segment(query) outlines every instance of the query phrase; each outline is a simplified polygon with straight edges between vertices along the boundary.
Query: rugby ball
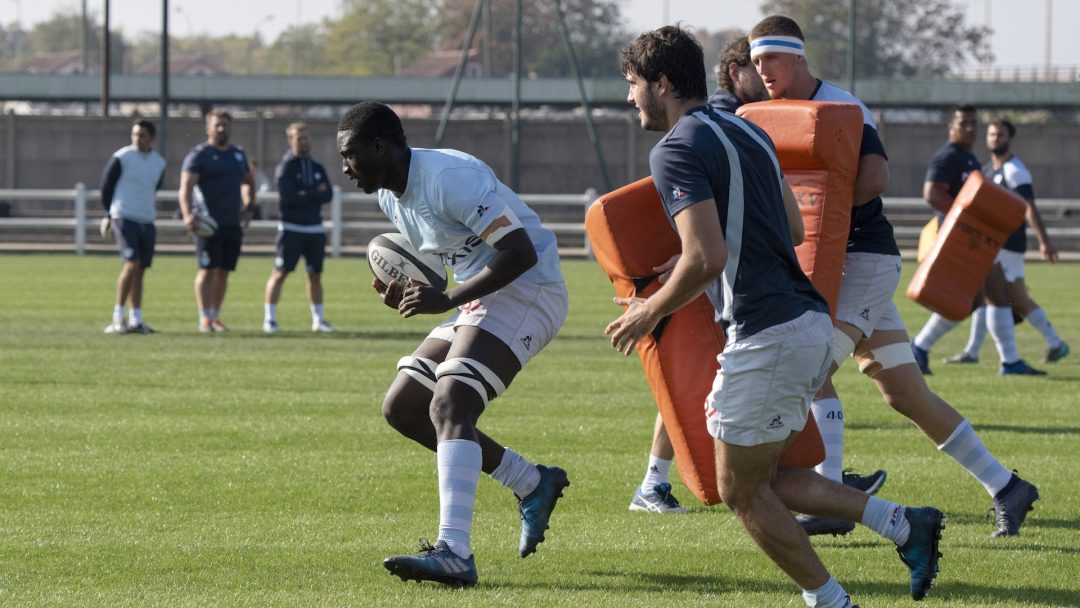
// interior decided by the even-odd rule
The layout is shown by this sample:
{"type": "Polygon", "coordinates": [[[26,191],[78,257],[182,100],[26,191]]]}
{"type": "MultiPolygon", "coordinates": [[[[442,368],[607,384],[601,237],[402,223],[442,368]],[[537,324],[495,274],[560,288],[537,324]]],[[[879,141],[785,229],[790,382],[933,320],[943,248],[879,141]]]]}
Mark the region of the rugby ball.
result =
{"type": "Polygon", "coordinates": [[[413,279],[441,290],[445,290],[448,283],[446,271],[442,261],[435,255],[420,253],[413,248],[406,237],[399,233],[384,233],[373,238],[367,246],[367,257],[370,268],[375,277],[385,285],[389,285],[392,280],[406,281],[413,279]]]}
{"type": "Polygon", "coordinates": [[[208,214],[204,213],[197,213],[195,216],[195,234],[201,238],[209,238],[215,235],[219,227],[215,219],[208,214]]]}

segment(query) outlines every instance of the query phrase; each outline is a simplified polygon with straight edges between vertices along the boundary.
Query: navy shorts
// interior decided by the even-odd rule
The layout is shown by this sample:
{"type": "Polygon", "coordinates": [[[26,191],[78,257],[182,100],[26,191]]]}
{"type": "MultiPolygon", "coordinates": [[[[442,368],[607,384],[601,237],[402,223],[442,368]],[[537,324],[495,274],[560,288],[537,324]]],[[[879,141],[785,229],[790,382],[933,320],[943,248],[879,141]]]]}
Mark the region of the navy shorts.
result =
{"type": "Polygon", "coordinates": [[[237,226],[220,227],[214,236],[205,239],[198,237],[194,237],[199,269],[221,268],[231,271],[235,270],[241,250],[243,235],[241,227],[237,226]]]}
{"type": "Polygon", "coordinates": [[[285,230],[280,230],[277,235],[277,245],[274,268],[280,271],[291,272],[295,270],[301,255],[304,256],[307,273],[322,273],[325,255],[326,236],[325,232],[313,233],[304,233],[285,230]]]}
{"type": "Polygon", "coordinates": [[[145,268],[149,268],[152,263],[156,240],[156,226],[152,223],[142,223],[121,218],[113,218],[111,225],[121,258],[126,262],[136,262],[145,268]]]}

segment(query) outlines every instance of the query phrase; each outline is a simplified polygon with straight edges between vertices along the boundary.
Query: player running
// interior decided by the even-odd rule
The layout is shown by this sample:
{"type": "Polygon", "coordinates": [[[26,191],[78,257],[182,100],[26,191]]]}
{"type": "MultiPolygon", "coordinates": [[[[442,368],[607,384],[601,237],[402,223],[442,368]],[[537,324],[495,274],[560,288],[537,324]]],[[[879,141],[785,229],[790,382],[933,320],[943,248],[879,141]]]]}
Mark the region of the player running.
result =
{"type": "Polygon", "coordinates": [[[455,150],[409,148],[399,117],[385,104],[368,101],[353,106],[339,122],[337,140],[345,174],[365,193],[378,192],[380,207],[417,251],[438,254],[453,270],[457,285],[446,292],[418,283],[372,283],[386,304],[407,318],[420,314],[442,314],[458,308],[448,320],[436,326],[414,352],[398,361],[398,374],[386,394],[382,411],[389,424],[402,434],[437,453],[440,503],[439,533],[435,545],[424,545],[418,555],[387,557],[383,566],[404,580],[430,580],[454,586],[475,585],[478,576],[470,541],[476,487],[481,469],[518,496],[522,524],[519,551],[522,558],[532,554],[543,539],[551,513],[569,480],[563,469],[534,464],[477,430],[476,422],[491,400],[503,393],[523,366],[551,341],[565,320],[569,304],[553,232],[541,227],[537,215],[480,160],[455,150]]]}
{"type": "Polygon", "coordinates": [[[794,197],[781,173],[771,141],[763,131],[748,122],[707,104],[702,49],[693,37],[676,25],[641,34],[622,54],[622,71],[629,84],[628,102],[638,106],[643,129],[666,132],[650,154],[651,173],[665,209],[680,238],[681,253],[662,287],[650,298],[615,298],[627,310],[605,328],[614,348],[625,355],[664,318],[706,293],[728,337],[716,378],[705,405],[709,431],[715,439],[719,495],[765,554],[802,589],[807,605],[831,608],[852,607],[845,591],[827,571],[789,509],[861,521],[897,544],[902,559],[910,568],[910,592],[916,600],[925,596],[938,570],[938,544],[945,516],[935,508],[907,508],[863,493],[804,469],[777,468],[780,456],[806,424],[810,400],[827,376],[834,333],[825,303],[800,268],[792,245],[787,210],[794,197]]]}
{"type": "MultiPolygon", "coordinates": [[[[983,444],[966,418],[929,389],[909,346],[906,329],[892,298],[900,280],[901,261],[891,226],[884,213],[880,194],[885,190],[889,174],[886,156],[869,110],[853,95],[815,78],[808,69],[802,32],[795,20],[782,16],[769,16],[754,27],[750,35],[752,59],[773,98],[854,103],[863,110],[864,126],[860,161],[855,186],[849,239],[836,314],[836,329],[830,377],[849,356],[856,358],[861,372],[874,381],[885,402],[914,423],[941,450],[972,474],[993,498],[996,520],[993,537],[1016,535],[1038,494],[1036,487],[1004,468],[983,444]]],[[[814,411],[825,443],[827,461],[833,464],[827,475],[835,479],[840,475],[844,410],[830,379],[818,394],[814,411]]],[[[853,529],[851,521],[828,519],[804,519],[803,524],[810,534],[845,534],[853,529]]]]}

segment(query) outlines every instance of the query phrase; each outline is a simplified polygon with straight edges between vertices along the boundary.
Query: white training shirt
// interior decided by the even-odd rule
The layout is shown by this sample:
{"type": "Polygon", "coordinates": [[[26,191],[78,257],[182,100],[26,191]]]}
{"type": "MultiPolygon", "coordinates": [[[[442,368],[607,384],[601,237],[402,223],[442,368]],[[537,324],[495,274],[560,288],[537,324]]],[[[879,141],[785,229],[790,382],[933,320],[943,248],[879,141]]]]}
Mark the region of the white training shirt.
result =
{"type": "Polygon", "coordinates": [[[419,252],[439,255],[447,266],[451,267],[457,282],[464,282],[477,274],[495,254],[495,249],[479,237],[497,219],[506,215],[512,222],[515,217],[526,230],[536,249],[538,262],[518,279],[540,284],[562,282],[555,236],[550,230],[542,227],[538,217],[521,198],[498,180],[490,167],[475,157],[456,150],[413,148],[406,190],[399,199],[389,190],[379,189],[379,206],[397,228],[419,252]]]}
{"type": "Polygon", "coordinates": [[[157,186],[167,163],[162,156],[155,151],[141,152],[132,144],[117,151],[113,155],[121,165],[121,174],[116,184],[109,212],[111,217],[128,219],[142,223],[153,223],[156,216],[155,200],[157,186]]]}

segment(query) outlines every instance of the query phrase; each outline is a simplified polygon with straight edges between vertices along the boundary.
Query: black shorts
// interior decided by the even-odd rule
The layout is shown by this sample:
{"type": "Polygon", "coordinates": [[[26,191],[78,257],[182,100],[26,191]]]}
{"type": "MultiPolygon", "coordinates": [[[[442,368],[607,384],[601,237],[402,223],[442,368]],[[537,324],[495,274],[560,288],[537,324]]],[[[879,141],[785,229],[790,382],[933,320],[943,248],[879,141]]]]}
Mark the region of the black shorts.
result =
{"type": "Polygon", "coordinates": [[[126,262],[136,262],[145,268],[149,268],[152,263],[156,240],[156,226],[152,223],[142,223],[121,218],[113,218],[111,225],[121,258],[126,262]]]}
{"type": "Polygon", "coordinates": [[[199,269],[221,268],[231,271],[235,270],[240,253],[243,236],[242,228],[238,226],[219,227],[214,236],[205,239],[198,237],[194,237],[199,269]]]}
{"type": "Polygon", "coordinates": [[[313,233],[303,233],[286,230],[278,231],[276,242],[277,246],[274,264],[275,269],[286,272],[294,271],[301,255],[305,258],[307,273],[322,273],[325,255],[326,236],[325,232],[313,233]]]}

